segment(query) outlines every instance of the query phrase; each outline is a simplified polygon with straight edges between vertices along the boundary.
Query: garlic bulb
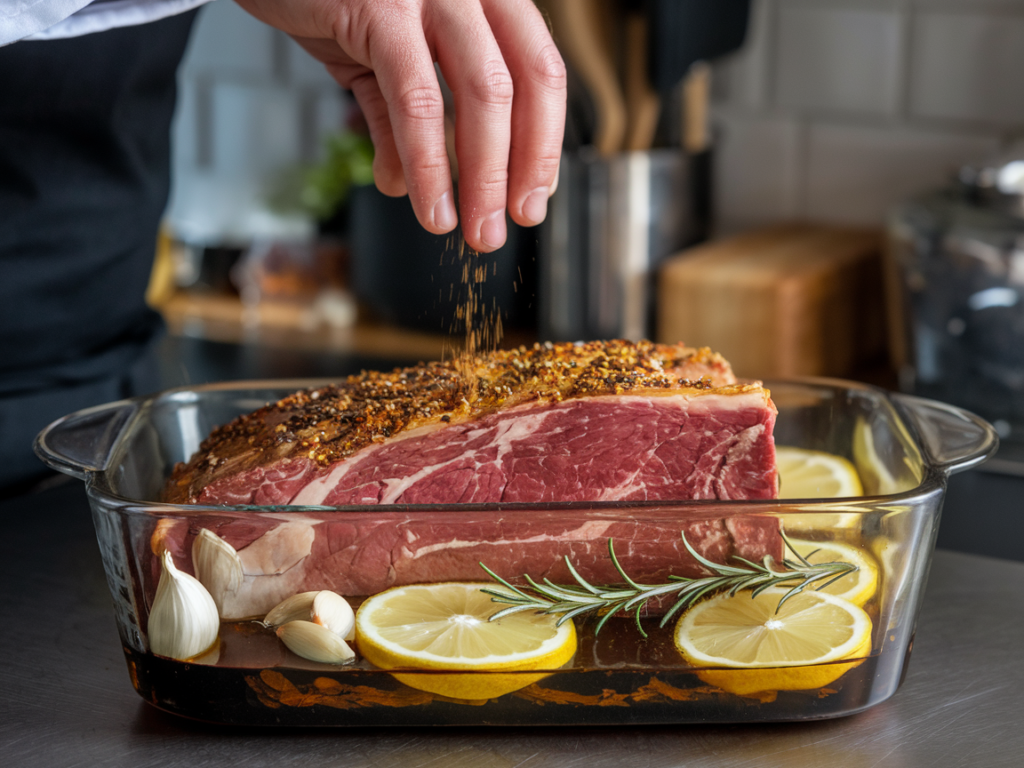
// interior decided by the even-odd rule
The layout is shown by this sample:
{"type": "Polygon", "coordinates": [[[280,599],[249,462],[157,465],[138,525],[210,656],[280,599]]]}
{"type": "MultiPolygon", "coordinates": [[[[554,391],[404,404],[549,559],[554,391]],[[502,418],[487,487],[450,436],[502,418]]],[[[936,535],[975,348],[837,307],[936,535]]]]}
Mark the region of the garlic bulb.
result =
{"type": "Polygon", "coordinates": [[[313,600],[310,615],[313,622],[325,627],[346,640],[354,639],[354,629],[355,619],[353,610],[347,601],[335,592],[325,590],[317,593],[313,600]]]}
{"type": "Polygon", "coordinates": [[[236,551],[232,546],[211,531],[205,528],[200,531],[193,544],[192,556],[196,577],[212,596],[220,614],[224,614],[224,599],[226,594],[234,592],[241,586],[243,578],[242,564],[236,551]]]}
{"type": "Polygon", "coordinates": [[[152,653],[181,660],[189,659],[209,649],[218,639],[220,622],[216,604],[206,588],[195,578],[176,569],[170,552],[166,551],[162,555],[162,571],[148,621],[149,646],[152,653]]]}
{"type": "Polygon", "coordinates": [[[292,652],[301,657],[316,662],[332,664],[341,664],[354,660],[355,654],[345,641],[335,633],[318,624],[303,620],[293,620],[279,627],[275,632],[282,641],[292,652]]]}

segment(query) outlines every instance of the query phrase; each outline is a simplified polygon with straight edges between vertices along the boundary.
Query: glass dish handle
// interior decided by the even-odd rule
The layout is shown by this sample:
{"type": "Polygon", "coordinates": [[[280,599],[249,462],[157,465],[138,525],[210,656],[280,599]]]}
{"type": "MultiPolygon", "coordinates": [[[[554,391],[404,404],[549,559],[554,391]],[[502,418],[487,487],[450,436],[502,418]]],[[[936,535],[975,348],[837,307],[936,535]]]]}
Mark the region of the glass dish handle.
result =
{"type": "Polygon", "coordinates": [[[984,420],[970,412],[951,405],[903,394],[892,394],[892,398],[917,429],[924,449],[933,464],[948,474],[959,472],[981,464],[995,453],[999,444],[999,439],[993,427],[984,420]]]}
{"type": "Polygon", "coordinates": [[[124,400],[78,411],[51,423],[37,436],[34,446],[37,456],[52,469],[85,480],[92,473],[105,471],[110,462],[111,454],[123,430],[138,410],[139,403],[129,400],[124,400]]]}

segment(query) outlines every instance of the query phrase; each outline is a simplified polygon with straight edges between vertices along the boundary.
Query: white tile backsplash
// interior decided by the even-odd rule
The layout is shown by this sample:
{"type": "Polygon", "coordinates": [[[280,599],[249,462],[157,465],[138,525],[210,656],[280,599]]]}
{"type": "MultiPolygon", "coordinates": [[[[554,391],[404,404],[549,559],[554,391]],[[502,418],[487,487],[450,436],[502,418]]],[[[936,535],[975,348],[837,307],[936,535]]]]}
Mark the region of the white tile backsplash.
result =
{"type": "Polygon", "coordinates": [[[180,180],[174,187],[169,209],[168,219],[176,236],[190,242],[199,243],[245,245],[255,238],[300,238],[311,234],[313,227],[311,221],[292,215],[282,215],[272,211],[267,206],[264,186],[256,180],[242,180],[208,171],[197,171],[180,180]]]}
{"type": "Polygon", "coordinates": [[[751,119],[739,114],[720,112],[717,121],[715,174],[713,184],[716,209],[722,212],[718,222],[719,232],[736,231],[782,219],[791,219],[799,213],[799,169],[800,125],[796,120],[782,117],[756,117],[751,119]]]}
{"type": "Polygon", "coordinates": [[[178,175],[200,165],[202,161],[200,148],[203,138],[199,135],[202,128],[199,100],[200,96],[200,88],[193,79],[182,78],[178,84],[177,105],[172,125],[173,165],[173,175],[178,175]]]}
{"type": "Polygon", "coordinates": [[[229,82],[217,82],[213,90],[213,166],[217,174],[242,178],[262,178],[301,162],[301,124],[296,95],[289,87],[269,85],[252,85],[229,82]]]}
{"type": "Polygon", "coordinates": [[[822,123],[810,125],[808,135],[805,211],[810,220],[863,225],[880,224],[891,206],[920,191],[946,184],[959,165],[986,157],[997,149],[998,142],[990,137],[899,128],[874,127],[822,123]]]}
{"type": "Polygon", "coordinates": [[[351,101],[327,72],[289,37],[255,19],[230,0],[216,0],[200,11],[179,75],[180,98],[173,128],[174,148],[172,193],[167,215],[173,232],[202,241],[244,241],[250,237],[301,232],[310,224],[279,217],[267,209],[267,188],[283,170],[322,158],[325,135],[343,128],[351,101]]]}
{"type": "Polygon", "coordinates": [[[913,51],[911,68],[910,109],[915,116],[973,121],[1006,122],[1024,124],[1024,15],[986,15],[962,12],[929,12],[917,14],[913,26],[913,51]]]}
{"type": "Polygon", "coordinates": [[[311,140],[313,144],[312,157],[319,159],[324,157],[324,145],[325,137],[343,130],[350,112],[350,103],[339,90],[317,92],[314,110],[311,140]]]}
{"type": "Polygon", "coordinates": [[[307,87],[314,87],[329,90],[338,90],[339,86],[329,74],[323,64],[308,53],[292,39],[286,37],[288,76],[289,82],[307,87]]]}
{"type": "Polygon", "coordinates": [[[900,43],[902,16],[894,10],[848,7],[829,4],[785,3],[779,7],[777,27],[775,91],[779,105],[793,108],[890,115],[896,111],[901,71],[900,43]]]}
{"type": "Polygon", "coordinates": [[[716,214],[719,232],[788,218],[881,225],[890,206],[910,195],[942,185],[957,165],[986,158],[1024,131],[1024,0],[754,0],[754,18],[745,52],[716,66],[718,104],[715,112],[721,138],[716,147],[716,214]]]}
{"type": "Polygon", "coordinates": [[[194,27],[181,69],[183,77],[204,76],[215,76],[219,78],[244,78],[260,82],[271,80],[275,76],[273,50],[275,30],[256,19],[230,0],[216,0],[203,6],[194,27]]]}

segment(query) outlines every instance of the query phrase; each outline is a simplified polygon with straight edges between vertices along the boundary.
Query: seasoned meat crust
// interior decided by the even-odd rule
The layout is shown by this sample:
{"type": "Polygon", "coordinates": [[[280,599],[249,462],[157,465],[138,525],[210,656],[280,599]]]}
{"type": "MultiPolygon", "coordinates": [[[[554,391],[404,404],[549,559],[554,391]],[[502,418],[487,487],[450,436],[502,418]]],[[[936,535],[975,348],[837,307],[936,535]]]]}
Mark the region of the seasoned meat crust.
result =
{"type": "Polygon", "coordinates": [[[370,446],[416,428],[473,421],[505,409],[531,404],[554,404],[580,398],[627,394],[650,395],[687,393],[732,395],[760,391],[760,387],[737,384],[730,367],[721,356],[707,349],[642,342],[611,341],[580,344],[546,344],[483,355],[473,359],[424,364],[387,373],[364,372],[336,385],[301,391],[215,429],[187,464],[178,464],[165,488],[164,500],[171,503],[195,503],[205,487],[222,478],[297,457],[325,468],[370,446]]]}

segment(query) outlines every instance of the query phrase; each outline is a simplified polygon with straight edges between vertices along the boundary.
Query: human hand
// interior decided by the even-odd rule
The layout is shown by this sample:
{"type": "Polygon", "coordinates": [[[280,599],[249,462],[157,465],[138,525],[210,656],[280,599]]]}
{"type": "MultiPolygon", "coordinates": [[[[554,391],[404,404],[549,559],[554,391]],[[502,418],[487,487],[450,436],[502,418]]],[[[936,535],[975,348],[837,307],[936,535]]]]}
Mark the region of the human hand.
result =
{"type": "Polygon", "coordinates": [[[459,197],[463,234],[470,247],[489,253],[506,242],[505,208],[519,225],[532,226],[544,219],[548,197],[555,189],[564,126],[566,95],[565,67],[542,17],[530,0],[236,0],[247,12],[293,36],[342,86],[351,89],[364,112],[375,148],[374,174],[377,187],[388,196],[408,195],[418,219],[428,231],[442,235],[458,224],[444,133],[444,105],[434,66],[436,60],[454,97],[456,113],[455,145],[459,171],[459,197]]]}

